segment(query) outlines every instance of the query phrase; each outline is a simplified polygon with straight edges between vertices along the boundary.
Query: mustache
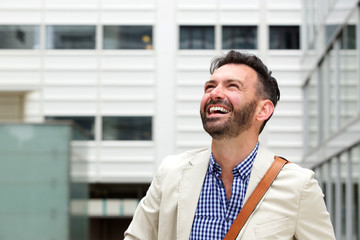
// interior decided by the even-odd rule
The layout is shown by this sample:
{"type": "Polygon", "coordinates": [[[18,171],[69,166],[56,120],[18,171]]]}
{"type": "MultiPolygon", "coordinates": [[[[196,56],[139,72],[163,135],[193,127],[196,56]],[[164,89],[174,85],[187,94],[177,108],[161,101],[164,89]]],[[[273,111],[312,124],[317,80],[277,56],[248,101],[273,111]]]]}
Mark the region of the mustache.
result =
{"type": "Polygon", "coordinates": [[[225,106],[230,109],[233,110],[233,106],[229,101],[225,99],[221,99],[215,100],[210,99],[205,105],[204,108],[205,113],[206,111],[210,105],[221,105],[225,106]]]}

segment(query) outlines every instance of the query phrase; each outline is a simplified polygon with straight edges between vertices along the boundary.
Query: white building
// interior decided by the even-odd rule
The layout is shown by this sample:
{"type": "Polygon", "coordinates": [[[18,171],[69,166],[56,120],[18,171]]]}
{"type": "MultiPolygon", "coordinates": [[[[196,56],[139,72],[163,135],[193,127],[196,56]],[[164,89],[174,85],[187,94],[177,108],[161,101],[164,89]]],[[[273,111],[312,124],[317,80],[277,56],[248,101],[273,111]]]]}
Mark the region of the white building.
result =
{"type": "Polygon", "coordinates": [[[203,90],[203,84],[209,77],[209,66],[212,58],[232,48],[256,53],[272,71],[280,86],[281,99],[275,112],[261,136],[262,143],[293,162],[299,162],[303,156],[302,115],[303,117],[301,60],[303,43],[300,27],[302,20],[302,1],[270,0],[245,1],[241,0],[132,0],[0,0],[0,120],[5,121],[42,122],[48,119],[72,119],[88,131],[90,141],[75,139],[72,143],[73,148],[71,173],[74,178],[85,178],[90,187],[89,215],[92,219],[90,235],[91,239],[117,236],[125,228],[132,214],[134,202],[123,198],[138,199],[143,195],[159,164],[166,155],[209,145],[211,140],[202,129],[199,113],[199,106],[203,90]]]}
{"type": "Polygon", "coordinates": [[[303,44],[304,56],[302,60],[304,68],[303,84],[304,94],[304,142],[304,162],[313,168],[325,194],[326,203],[331,216],[337,239],[351,240],[360,238],[360,119],[360,63],[359,59],[360,53],[360,27],[359,0],[322,1],[310,0],[303,0],[304,11],[303,38],[307,40],[303,44]]]}

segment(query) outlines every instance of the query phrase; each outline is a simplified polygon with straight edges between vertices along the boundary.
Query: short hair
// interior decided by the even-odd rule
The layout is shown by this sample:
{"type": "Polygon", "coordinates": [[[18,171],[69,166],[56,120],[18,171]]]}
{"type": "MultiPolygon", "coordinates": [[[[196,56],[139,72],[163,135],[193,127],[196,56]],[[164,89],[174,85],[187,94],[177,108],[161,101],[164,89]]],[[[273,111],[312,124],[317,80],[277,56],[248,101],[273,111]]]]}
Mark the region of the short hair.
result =
{"type": "MultiPolygon", "coordinates": [[[[210,73],[213,74],[215,70],[219,68],[224,65],[233,63],[234,64],[243,64],[248,66],[255,70],[257,74],[259,84],[258,85],[257,92],[258,96],[263,98],[268,99],[272,102],[275,107],[280,99],[280,91],[278,87],[278,84],[275,78],[271,76],[272,72],[268,70],[267,66],[256,56],[252,54],[231,50],[226,54],[222,56],[215,57],[211,62],[210,69],[210,73]]],[[[259,135],[261,133],[266,123],[270,118],[271,118],[272,114],[268,119],[264,121],[260,129],[259,135]]]]}

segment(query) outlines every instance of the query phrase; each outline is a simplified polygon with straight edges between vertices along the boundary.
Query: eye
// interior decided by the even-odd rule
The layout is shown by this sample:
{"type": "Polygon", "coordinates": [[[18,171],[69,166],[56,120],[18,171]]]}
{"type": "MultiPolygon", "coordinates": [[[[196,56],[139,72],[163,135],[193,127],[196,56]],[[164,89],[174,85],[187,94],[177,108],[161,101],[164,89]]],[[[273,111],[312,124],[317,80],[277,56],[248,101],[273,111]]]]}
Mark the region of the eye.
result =
{"type": "Polygon", "coordinates": [[[204,87],[205,92],[209,92],[213,90],[215,87],[215,86],[211,84],[209,84],[205,85],[205,89],[204,87]]]}
{"type": "Polygon", "coordinates": [[[230,84],[229,83],[229,88],[238,89],[239,89],[239,85],[234,83],[230,84]]]}

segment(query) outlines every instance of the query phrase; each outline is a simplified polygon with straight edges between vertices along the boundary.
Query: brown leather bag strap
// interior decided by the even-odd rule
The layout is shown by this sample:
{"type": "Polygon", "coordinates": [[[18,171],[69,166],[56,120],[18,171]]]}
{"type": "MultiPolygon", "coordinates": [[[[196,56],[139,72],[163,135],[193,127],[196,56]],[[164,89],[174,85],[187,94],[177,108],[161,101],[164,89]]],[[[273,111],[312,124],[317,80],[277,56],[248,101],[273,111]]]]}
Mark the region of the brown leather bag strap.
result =
{"type": "Polygon", "coordinates": [[[275,155],[275,159],[272,164],[263,177],[249,198],[246,202],[231,226],[224,239],[225,240],[234,240],[237,236],[246,222],[249,217],[252,213],[259,202],[267,191],[270,186],[279,173],[283,167],[288,162],[286,159],[276,156],[275,155]]]}

